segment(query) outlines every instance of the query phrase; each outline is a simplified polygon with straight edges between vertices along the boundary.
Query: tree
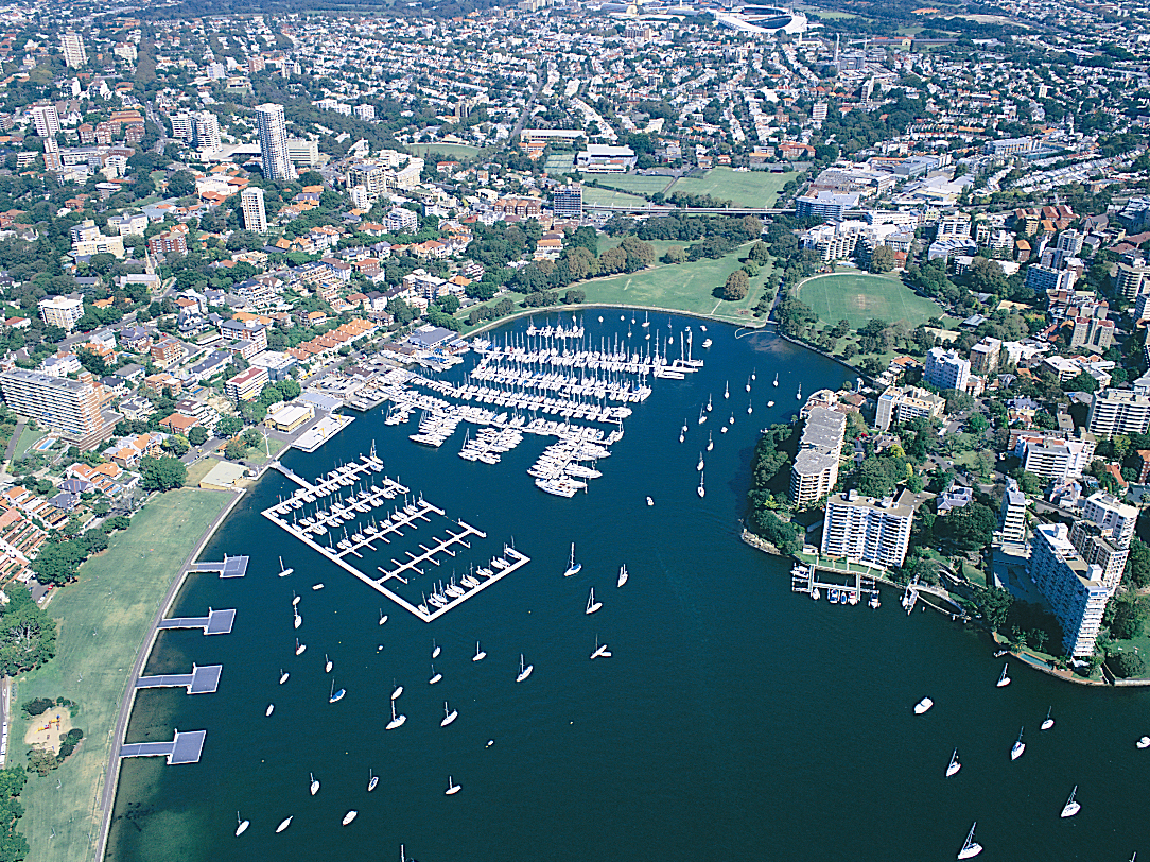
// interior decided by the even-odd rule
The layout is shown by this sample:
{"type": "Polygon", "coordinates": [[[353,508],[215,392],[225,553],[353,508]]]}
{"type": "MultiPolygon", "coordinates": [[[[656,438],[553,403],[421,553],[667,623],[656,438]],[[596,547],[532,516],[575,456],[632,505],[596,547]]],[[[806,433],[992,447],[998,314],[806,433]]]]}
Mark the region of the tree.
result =
{"type": "Polygon", "coordinates": [[[206,429],[200,426],[193,426],[188,433],[188,441],[193,446],[202,446],[207,442],[208,436],[206,429]]]}
{"type": "Polygon", "coordinates": [[[171,452],[178,457],[187,453],[191,447],[188,438],[178,434],[172,434],[164,441],[163,448],[171,452]]]}
{"type": "Polygon", "coordinates": [[[870,270],[873,273],[885,273],[891,271],[895,265],[895,260],[894,251],[891,247],[884,244],[876,247],[871,255],[870,270]]]}
{"type": "Polygon", "coordinates": [[[187,477],[187,467],[176,458],[169,456],[156,457],[145,457],[141,462],[141,486],[146,490],[158,490],[162,492],[181,487],[185,484],[187,477]]]}
{"type": "Polygon", "coordinates": [[[728,300],[732,301],[741,300],[747,296],[749,288],[748,278],[746,272],[741,269],[733,271],[728,277],[723,292],[723,297],[728,300]]]}
{"type": "Polygon", "coordinates": [[[907,479],[907,462],[902,456],[889,456],[885,457],[869,458],[860,465],[855,474],[855,485],[860,494],[877,498],[883,498],[892,494],[899,483],[907,479]]]}
{"type": "Polygon", "coordinates": [[[1116,676],[1123,678],[1137,677],[1143,675],[1146,670],[1146,663],[1142,657],[1132,652],[1122,652],[1113,660],[1109,664],[1116,676]]]}
{"type": "Polygon", "coordinates": [[[233,416],[223,416],[218,422],[215,429],[215,434],[219,437],[225,439],[233,437],[240,433],[243,427],[243,422],[241,418],[233,416]]]}
{"type": "Polygon", "coordinates": [[[247,448],[242,443],[237,440],[230,440],[224,448],[224,455],[227,460],[232,461],[237,461],[241,460],[246,456],[247,448]]]}
{"type": "Polygon", "coordinates": [[[0,606],[0,673],[9,676],[28,671],[44,663],[53,657],[55,652],[56,624],[47,612],[37,606],[28,590],[8,590],[9,601],[0,606]]]}
{"type": "Polygon", "coordinates": [[[989,420],[987,420],[982,414],[974,414],[969,421],[969,426],[974,433],[981,434],[988,430],[990,426],[989,420]]]}
{"type": "Polygon", "coordinates": [[[944,518],[940,518],[935,529],[941,536],[950,538],[962,550],[977,550],[989,545],[998,522],[995,514],[988,506],[977,502],[973,502],[952,511],[944,518]]]}
{"type": "Polygon", "coordinates": [[[180,170],[173,173],[168,180],[168,190],[171,195],[178,197],[184,197],[195,193],[195,181],[193,175],[188,171],[184,170],[180,170]]]}
{"type": "Polygon", "coordinates": [[[299,383],[295,380],[290,378],[279,382],[278,386],[285,400],[291,400],[298,397],[302,391],[299,383]]]}
{"type": "Polygon", "coordinates": [[[1005,623],[1013,601],[1013,597],[1009,591],[1000,587],[993,587],[979,591],[975,598],[975,604],[980,615],[992,631],[996,631],[1005,623]]]}

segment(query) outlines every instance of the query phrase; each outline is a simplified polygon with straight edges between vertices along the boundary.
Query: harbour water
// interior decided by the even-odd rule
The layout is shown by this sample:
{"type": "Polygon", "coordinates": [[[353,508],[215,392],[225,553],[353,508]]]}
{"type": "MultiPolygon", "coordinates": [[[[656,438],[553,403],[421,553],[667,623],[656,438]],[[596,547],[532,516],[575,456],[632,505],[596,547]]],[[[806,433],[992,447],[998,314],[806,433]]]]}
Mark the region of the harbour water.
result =
{"type": "MultiPolygon", "coordinates": [[[[488,860],[953,860],[974,820],[986,859],[1127,860],[1135,850],[1150,854],[1143,799],[1149,751],[1136,751],[1133,741],[1150,731],[1150,692],[1078,688],[1012,663],[1012,686],[995,688],[1002,664],[985,638],[931,612],[906,615],[891,592],[880,607],[834,606],[789,592],[789,563],[739,542],[752,445],[762,427],[797,412],[796,389],[838,388],[850,371],[768,333],[735,336],[730,326],[674,317],[674,336],[689,324],[705,368],[681,381],[656,380],[587,490],[570,499],[543,495],[525,471],[552,439],[529,436],[495,466],[460,460],[463,427],[438,451],[410,442],[416,423],[386,427],[377,408],[313,453],[289,452],[283,463],[309,480],[376,447],[388,475],[489,536],[427,578],[443,579],[486,561],[511,539],[532,561],[429,625],[400,609],[259,514],[296,486],[272,471],[246,496],[201,556],[252,555],[245,579],[191,575],[170,615],[199,616],[210,607],[238,609],[232,634],[215,638],[190,630],[164,633],[144,673],[186,673],[193,663],[224,665],[218,693],[190,697],[181,690],[141,691],[127,731],[128,741],[170,739],[172,728],[208,730],[201,762],[175,767],[153,757],[124,762],[107,853],[112,860],[398,859],[399,847],[421,862],[488,860]],[[696,465],[710,431],[715,448],[705,452],[706,497],[698,498],[696,465]],[[387,732],[393,684],[405,686],[396,706],[407,722],[387,732]],[[1082,813],[1063,821],[1058,814],[1075,784],[1082,813]],[[1011,763],[1010,747],[1025,724],[1026,754],[1011,763]],[[963,765],[958,776],[943,777],[954,747],[963,765]],[[565,579],[572,540],[582,571],[565,579]],[[920,717],[911,708],[924,694],[937,705],[920,717]],[[443,650],[433,664],[443,680],[430,686],[433,641],[443,650]],[[535,672],[516,685],[521,652],[535,672]],[[445,699],[460,717],[441,728],[445,699]],[[701,426],[696,417],[710,395],[715,407],[701,426]],[[332,682],[348,692],[339,703],[328,703],[332,682]],[[590,587],[604,607],[585,615],[590,587]],[[597,639],[613,656],[589,661],[597,639]],[[618,566],[626,563],[630,580],[616,589],[618,566]],[[309,795],[309,772],[322,782],[316,796],[309,795]],[[1038,730],[1049,706],[1057,725],[1038,730]],[[294,574],[277,578],[280,554],[294,574]],[[236,813],[252,824],[238,839],[236,813]],[[349,808],[360,811],[353,824],[339,825],[349,808]],[[293,628],[293,590],[303,623],[293,628]],[[462,789],[445,796],[449,774],[462,789]],[[477,639],[488,656],[472,662],[477,639]],[[382,780],[368,794],[369,769],[382,780]]],[[[592,310],[580,315],[591,338],[646,334],[613,312],[592,310]]],[[[443,521],[417,530],[385,556],[443,532],[443,521]]],[[[667,336],[669,317],[653,316],[650,331],[667,336]]],[[[472,360],[444,375],[461,381],[472,360]]]]}

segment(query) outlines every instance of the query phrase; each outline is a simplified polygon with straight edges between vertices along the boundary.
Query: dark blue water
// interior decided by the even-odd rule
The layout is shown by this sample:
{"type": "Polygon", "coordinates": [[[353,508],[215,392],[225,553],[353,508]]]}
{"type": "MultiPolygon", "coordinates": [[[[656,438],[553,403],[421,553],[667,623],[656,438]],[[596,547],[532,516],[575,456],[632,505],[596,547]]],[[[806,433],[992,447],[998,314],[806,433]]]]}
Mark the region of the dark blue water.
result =
{"type": "MultiPolygon", "coordinates": [[[[988,859],[1128,860],[1133,850],[1150,847],[1143,792],[1150,756],[1132,743],[1150,728],[1150,695],[1132,691],[1080,689],[1013,664],[1009,689],[994,688],[1001,666],[984,638],[932,613],[904,614],[893,594],[876,610],[816,602],[789,591],[788,562],[750,549],[737,540],[757,430],[796,411],[795,389],[837,388],[849,371],[765,333],[735,339],[732,327],[707,324],[713,341],[703,372],[684,381],[656,381],[587,493],[568,500],[542,495],[525,472],[550,439],[530,436],[495,467],[460,460],[464,427],[438,452],[409,442],[416,425],[385,427],[378,411],[363,416],[316,454],[290,452],[283,462],[310,478],[377,445],[391,475],[490,535],[436,575],[486,561],[511,538],[533,561],[429,626],[401,610],[259,515],[294,486],[272,471],[244,498],[202,557],[249,553],[253,563],[242,582],[192,576],[171,614],[200,615],[208,606],[238,608],[234,633],[209,639],[191,632],[163,634],[145,672],[186,670],[192,663],[225,665],[219,693],[190,697],[179,691],[141,693],[126,739],[170,739],[172,727],[209,730],[201,763],[170,768],[157,758],[124,763],[107,855],[115,860],[397,859],[400,845],[422,862],[481,860],[953,860],[973,820],[988,859]],[[403,685],[404,727],[386,732],[393,680],[403,685]],[[696,463],[710,430],[716,445],[706,456],[707,497],[698,499],[696,463]],[[1057,816],[1075,783],[1084,810],[1070,821],[1057,816]],[[562,578],[573,540],[584,568],[577,577],[562,578]],[[1008,751],[1025,724],[1027,753],[1012,764],[1008,751]],[[964,768],[950,780],[942,775],[956,745],[964,768]],[[516,685],[520,652],[536,667],[530,679],[516,685]],[[591,585],[605,606],[592,617],[583,612],[591,585]],[[613,657],[589,661],[596,637],[610,644],[613,657]],[[434,666],[444,681],[430,687],[432,639],[443,648],[434,666]],[[445,698],[460,714],[453,726],[440,728],[445,698]],[[292,590],[301,595],[302,627],[292,628],[292,590]],[[923,717],[910,710],[925,693],[938,704],[923,717]],[[716,407],[705,426],[695,421],[709,394],[716,407]],[[327,703],[332,679],[348,693],[337,705],[327,703]],[[252,826],[234,838],[237,808],[252,826]],[[626,587],[614,587],[621,563],[631,572],[626,587]],[[366,793],[369,769],[382,778],[377,791],[366,793]],[[318,796],[308,794],[309,772],[323,782],[318,796]],[[296,573],[278,579],[278,554],[296,573]],[[1058,724],[1038,731],[1049,705],[1058,724]],[[359,818],[345,829],[339,821],[353,807],[359,818]],[[750,397],[743,388],[753,367],[758,374],[750,397]],[[273,829],[290,814],[294,824],[278,836],[273,829]],[[727,435],[717,430],[733,412],[736,422],[727,435]],[[488,658],[470,661],[479,638],[488,658]],[[463,789],[445,797],[449,774],[463,789]],[[294,656],[297,635],[309,648],[294,656]]],[[[378,565],[453,525],[441,518],[392,545],[365,569],[378,565]]],[[[617,313],[600,326],[591,311],[583,318],[594,334],[625,332],[617,313]]],[[[668,317],[658,314],[651,327],[666,336],[668,317]]]]}

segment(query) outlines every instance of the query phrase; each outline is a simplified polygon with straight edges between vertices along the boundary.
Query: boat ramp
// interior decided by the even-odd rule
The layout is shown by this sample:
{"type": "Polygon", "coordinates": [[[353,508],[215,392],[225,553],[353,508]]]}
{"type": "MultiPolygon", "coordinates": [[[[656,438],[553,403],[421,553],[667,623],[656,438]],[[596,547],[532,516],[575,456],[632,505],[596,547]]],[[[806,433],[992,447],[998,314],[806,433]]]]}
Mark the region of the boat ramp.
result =
{"type": "Polygon", "coordinates": [[[206,730],[186,731],[182,732],[177,729],[172,741],[164,742],[125,743],[120,746],[120,758],[155,756],[165,756],[169,765],[195,763],[200,760],[206,736],[206,730]]]}
{"type": "Polygon", "coordinates": [[[172,618],[161,620],[157,627],[159,629],[185,629],[202,628],[204,635],[218,635],[231,633],[236,613],[236,609],[225,609],[217,610],[209,608],[209,614],[205,617],[172,618]]]}
{"type": "Polygon", "coordinates": [[[135,685],[135,689],[160,688],[171,688],[184,687],[189,695],[208,693],[213,693],[217,690],[223,667],[222,665],[217,665],[200,667],[193,664],[192,672],[187,674],[175,674],[144,676],[138,677],[135,685]]]}

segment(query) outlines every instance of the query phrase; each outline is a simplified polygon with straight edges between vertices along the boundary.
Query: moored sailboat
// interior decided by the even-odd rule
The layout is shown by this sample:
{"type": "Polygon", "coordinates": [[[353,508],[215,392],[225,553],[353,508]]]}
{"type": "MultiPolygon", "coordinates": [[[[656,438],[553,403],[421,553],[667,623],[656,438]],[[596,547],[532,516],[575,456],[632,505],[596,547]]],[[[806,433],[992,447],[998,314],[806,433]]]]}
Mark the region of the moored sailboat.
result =
{"type": "Polygon", "coordinates": [[[278,833],[282,832],[290,826],[294,816],[289,816],[282,821],[277,827],[275,831],[278,833]]]}
{"type": "Polygon", "coordinates": [[[1051,708],[1048,708],[1048,713],[1040,728],[1042,730],[1047,730],[1053,727],[1055,723],[1054,719],[1051,718],[1051,708]]]}
{"type": "Polygon", "coordinates": [[[617,581],[617,588],[620,588],[627,583],[628,575],[627,569],[625,564],[623,564],[620,569],[617,581]]]}
{"type": "Polygon", "coordinates": [[[451,710],[447,701],[445,701],[445,718],[441,722],[441,728],[450,725],[458,716],[458,710],[451,710]]]}
{"type": "Polygon", "coordinates": [[[1011,681],[1010,677],[1008,675],[1008,670],[1009,664],[1006,663],[1000,676],[995,686],[1001,688],[1010,685],[1011,681]]]}
{"type": "Polygon", "coordinates": [[[564,573],[564,577],[572,576],[579,573],[581,569],[581,563],[575,563],[575,543],[572,541],[571,548],[571,553],[569,565],[564,573]]]}
{"type": "Polygon", "coordinates": [[[239,810],[237,813],[237,819],[238,825],[235,834],[236,837],[240,836],[250,826],[250,821],[244,820],[241,818],[239,810]]]}
{"type": "Polygon", "coordinates": [[[378,785],[379,781],[379,777],[373,775],[369,768],[369,781],[367,787],[367,791],[370,792],[374,790],[378,785]]]}
{"type": "Polygon", "coordinates": [[[309,789],[310,795],[314,796],[320,790],[320,781],[313,776],[315,775],[309,772],[309,780],[310,778],[309,789]]]}
{"type": "Polygon", "coordinates": [[[588,615],[592,614],[602,607],[602,603],[595,600],[594,590],[593,586],[590,591],[590,595],[585,612],[588,615]]]}
{"type": "Polygon", "coordinates": [[[1060,817],[1065,818],[1074,816],[1081,810],[1081,806],[1076,800],[1077,784],[1067,800],[1061,812],[1060,817]]]}
{"type": "Polygon", "coordinates": [[[479,661],[486,657],[486,652],[481,650],[479,641],[477,641],[476,650],[476,654],[472,657],[472,661],[479,661]]]}
{"type": "Polygon", "coordinates": [[[524,657],[521,653],[520,671],[516,679],[516,683],[521,683],[530,676],[533,671],[533,665],[524,665],[524,657]]]}
{"type": "Polygon", "coordinates": [[[957,757],[957,749],[955,749],[945,773],[946,777],[950,777],[958,773],[962,767],[957,757]]]}
{"type": "Polygon", "coordinates": [[[1012,761],[1022,756],[1025,750],[1025,743],[1022,742],[1024,727],[1021,731],[1018,738],[1012,747],[1010,757],[1012,761]]]}
{"type": "Polygon", "coordinates": [[[391,700],[391,712],[392,718],[390,722],[386,725],[385,729],[389,730],[399,728],[405,721],[407,716],[396,714],[395,701],[391,700]]]}
{"type": "Polygon", "coordinates": [[[449,785],[446,791],[445,790],[445,795],[453,795],[459,792],[460,788],[461,790],[460,785],[454,783],[453,778],[449,775],[449,785]]]}
{"type": "Polygon", "coordinates": [[[976,825],[976,821],[972,826],[967,838],[964,843],[957,856],[957,860],[964,860],[974,858],[982,852],[982,846],[974,841],[974,834],[976,825]]]}

